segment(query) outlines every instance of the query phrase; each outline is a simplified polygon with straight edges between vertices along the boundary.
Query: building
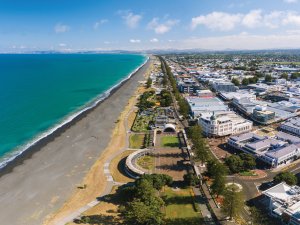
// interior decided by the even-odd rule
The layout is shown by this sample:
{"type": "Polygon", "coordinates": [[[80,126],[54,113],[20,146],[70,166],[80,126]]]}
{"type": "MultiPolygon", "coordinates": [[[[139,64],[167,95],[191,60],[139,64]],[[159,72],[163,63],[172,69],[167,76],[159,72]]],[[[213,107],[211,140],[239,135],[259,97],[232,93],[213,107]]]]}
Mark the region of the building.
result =
{"type": "Polygon", "coordinates": [[[270,215],[274,217],[279,219],[283,224],[292,225],[300,225],[300,186],[290,186],[283,182],[272,187],[267,190],[262,192],[265,197],[266,206],[270,215]]]}
{"type": "Polygon", "coordinates": [[[210,136],[214,136],[218,137],[230,135],[234,134],[238,134],[248,132],[252,130],[252,122],[245,119],[239,116],[233,112],[231,111],[225,111],[221,112],[218,112],[214,113],[210,112],[202,113],[199,119],[199,124],[202,128],[205,135],[210,136]]]}
{"type": "Polygon", "coordinates": [[[240,90],[236,92],[223,92],[219,93],[221,98],[225,100],[226,101],[230,101],[234,99],[235,98],[237,100],[244,98],[246,98],[252,100],[256,100],[256,96],[254,94],[247,91],[240,91],[240,90]]]}
{"type": "Polygon", "coordinates": [[[196,93],[197,96],[203,98],[210,98],[214,97],[214,95],[212,91],[208,90],[197,90],[196,93]]]}
{"type": "Polygon", "coordinates": [[[239,89],[231,82],[227,81],[217,81],[212,84],[212,88],[217,92],[235,92],[239,89]]]}
{"type": "Polygon", "coordinates": [[[289,133],[296,134],[294,135],[300,136],[300,118],[293,118],[289,119],[289,120],[285,122],[280,125],[280,129],[289,133]]]}
{"type": "Polygon", "coordinates": [[[213,112],[223,111],[227,111],[228,109],[228,108],[220,99],[215,97],[211,98],[205,98],[193,97],[190,96],[185,98],[190,106],[191,111],[191,115],[195,118],[199,117],[202,114],[200,113],[209,112],[215,111],[213,112]]]}
{"type": "Polygon", "coordinates": [[[181,93],[186,93],[193,94],[198,90],[200,89],[200,86],[193,78],[189,77],[183,77],[178,79],[177,84],[178,88],[181,93]]]}
{"type": "Polygon", "coordinates": [[[233,136],[229,138],[227,142],[229,146],[233,148],[244,152],[252,155],[264,162],[271,167],[276,167],[280,166],[285,165],[299,158],[300,154],[300,145],[296,137],[286,134],[285,135],[283,132],[278,134],[278,136],[271,138],[262,136],[252,133],[242,134],[237,136],[233,136]]]}
{"type": "Polygon", "coordinates": [[[275,118],[275,112],[270,111],[265,108],[260,106],[256,106],[253,111],[252,117],[254,121],[258,122],[262,124],[268,124],[273,122],[275,118]]]}

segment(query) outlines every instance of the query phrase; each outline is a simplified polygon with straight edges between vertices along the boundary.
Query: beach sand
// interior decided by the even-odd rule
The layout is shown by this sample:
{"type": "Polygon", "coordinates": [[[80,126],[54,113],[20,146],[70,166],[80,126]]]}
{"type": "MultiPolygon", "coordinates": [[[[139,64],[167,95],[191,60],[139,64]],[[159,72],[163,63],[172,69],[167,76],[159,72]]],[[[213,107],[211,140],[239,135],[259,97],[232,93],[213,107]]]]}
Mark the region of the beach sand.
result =
{"type": "MultiPolygon", "coordinates": [[[[118,140],[111,140],[113,129],[114,133],[118,132],[118,128],[123,129],[118,119],[124,115],[124,109],[130,108],[130,104],[134,104],[134,100],[127,102],[134,94],[138,86],[138,81],[145,80],[143,76],[150,63],[149,61],[145,66],[140,69],[129,81],[125,83],[107,99],[92,110],[63,129],[57,132],[34,148],[32,152],[25,155],[22,160],[18,159],[17,164],[9,167],[4,175],[0,179],[0,201],[3,207],[0,212],[0,216],[1,224],[20,225],[42,224],[46,217],[48,216],[47,224],[55,224],[56,219],[81,206],[93,200],[97,196],[101,194],[105,188],[106,179],[103,173],[103,164],[108,156],[114,152],[118,151],[119,146],[125,145],[125,140],[120,136],[118,140]],[[82,190],[76,188],[76,187],[87,183],[87,188],[82,190]],[[96,183],[92,185],[88,185],[92,182],[96,183]],[[109,149],[106,148],[110,142],[109,149]],[[113,146],[112,143],[118,143],[113,146]]],[[[117,138],[118,134],[112,137],[117,138]]]]}

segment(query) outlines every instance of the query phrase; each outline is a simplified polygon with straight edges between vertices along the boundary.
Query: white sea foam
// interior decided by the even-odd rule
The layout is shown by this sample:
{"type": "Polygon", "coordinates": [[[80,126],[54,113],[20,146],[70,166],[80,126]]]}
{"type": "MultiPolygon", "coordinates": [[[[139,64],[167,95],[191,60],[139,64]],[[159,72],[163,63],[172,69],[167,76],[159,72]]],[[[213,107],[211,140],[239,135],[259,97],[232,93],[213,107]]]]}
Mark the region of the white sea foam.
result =
{"type": "Polygon", "coordinates": [[[52,134],[60,128],[67,124],[71,122],[80,115],[88,110],[89,110],[95,107],[101,102],[108,98],[111,95],[112,91],[116,89],[126,81],[129,79],[148,62],[149,58],[148,56],[142,65],[141,65],[122,80],[118,83],[103,93],[98,96],[93,100],[86,104],[83,108],[76,112],[70,115],[64,119],[58,124],[37,136],[35,138],[28,142],[24,145],[9,153],[2,157],[1,160],[0,165],[0,169],[4,168],[7,164],[11,162],[19,156],[20,156],[27,150],[32,146],[36,144],[43,139],[52,134]]]}

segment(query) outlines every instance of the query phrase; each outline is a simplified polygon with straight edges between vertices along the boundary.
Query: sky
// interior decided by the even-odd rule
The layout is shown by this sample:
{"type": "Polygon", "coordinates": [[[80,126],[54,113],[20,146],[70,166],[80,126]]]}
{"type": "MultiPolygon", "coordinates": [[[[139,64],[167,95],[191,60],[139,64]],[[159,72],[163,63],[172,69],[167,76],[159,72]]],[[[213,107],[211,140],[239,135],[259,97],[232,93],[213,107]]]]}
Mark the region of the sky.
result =
{"type": "Polygon", "coordinates": [[[300,48],[300,0],[168,0],[25,0],[0,0],[0,52],[20,52],[54,50],[62,51],[103,50],[141,50],[164,49],[196,49],[215,50],[238,49],[269,49],[300,48]]]}

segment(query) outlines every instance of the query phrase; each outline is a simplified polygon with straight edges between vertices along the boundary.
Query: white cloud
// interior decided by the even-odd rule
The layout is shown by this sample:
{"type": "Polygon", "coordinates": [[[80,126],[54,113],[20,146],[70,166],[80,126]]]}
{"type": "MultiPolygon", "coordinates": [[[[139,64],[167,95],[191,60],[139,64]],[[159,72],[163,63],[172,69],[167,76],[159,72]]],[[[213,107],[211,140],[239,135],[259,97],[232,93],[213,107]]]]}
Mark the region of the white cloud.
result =
{"type": "Polygon", "coordinates": [[[152,43],[156,43],[160,41],[156,38],[154,38],[149,41],[152,43]]]}
{"type": "Polygon", "coordinates": [[[256,28],[263,27],[273,29],[283,26],[291,25],[294,26],[300,26],[300,15],[298,12],[288,11],[273,11],[268,13],[264,13],[260,8],[255,10],[251,10],[249,13],[245,14],[235,13],[237,14],[231,14],[224,12],[213,12],[209,14],[205,15],[201,15],[197,17],[192,18],[191,24],[191,28],[194,29],[199,26],[202,25],[212,30],[229,31],[234,29],[239,26],[254,29],[252,28],[256,28]]]}
{"type": "Polygon", "coordinates": [[[141,43],[141,40],[137,39],[130,39],[130,43],[141,43]]]}
{"type": "Polygon", "coordinates": [[[207,27],[212,30],[216,30],[227,31],[234,29],[237,24],[240,23],[242,15],[240,14],[231,14],[223,12],[213,12],[211,13],[206,15],[202,15],[197,17],[192,18],[191,28],[194,29],[199,25],[203,25],[207,27]]]}
{"type": "Polygon", "coordinates": [[[142,15],[131,13],[133,12],[125,11],[119,11],[118,13],[122,15],[123,20],[124,20],[126,25],[130,28],[133,29],[137,27],[138,27],[140,20],[141,22],[142,16],[142,15]]]}
{"type": "Polygon", "coordinates": [[[66,44],[65,43],[61,43],[60,42],[59,47],[66,47],[66,44]]]}
{"type": "Polygon", "coordinates": [[[159,22],[159,18],[153,18],[148,24],[148,29],[151,29],[155,31],[155,33],[159,34],[163,34],[169,32],[173,27],[174,26],[179,23],[179,20],[171,19],[164,21],[166,22],[161,23],[159,22]]]}
{"type": "Polygon", "coordinates": [[[54,30],[56,33],[64,33],[70,30],[70,27],[68,25],[64,25],[64,24],[59,23],[55,25],[54,30]]]}
{"type": "Polygon", "coordinates": [[[288,12],[284,19],[283,20],[283,24],[286,25],[293,25],[300,26],[300,15],[298,13],[294,12],[288,12]]]}
{"type": "Polygon", "coordinates": [[[108,20],[106,19],[102,19],[102,20],[95,22],[94,26],[93,26],[95,30],[97,29],[102,25],[108,22],[108,20]]]}
{"type": "Polygon", "coordinates": [[[261,49],[298,48],[300,47],[300,34],[291,34],[285,33],[278,35],[252,35],[244,33],[240,33],[242,34],[223,36],[213,37],[193,38],[187,39],[183,41],[179,44],[177,43],[178,48],[188,49],[189,48],[193,49],[198,48],[214,50],[235,49],[253,50],[257,49],[261,49]]]}
{"type": "Polygon", "coordinates": [[[284,2],[289,3],[297,3],[299,1],[297,0],[283,0],[284,2]]]}
{"type": "Polygon", "coordinates": [[[262,14],[262,10],[258,9],[259,10],[253,10],[251,11],[243,17],[242,22],[242,24],[246,26],[247,27],[252,28],[256,27],[260,25],[263,18],[262,14]]]}

